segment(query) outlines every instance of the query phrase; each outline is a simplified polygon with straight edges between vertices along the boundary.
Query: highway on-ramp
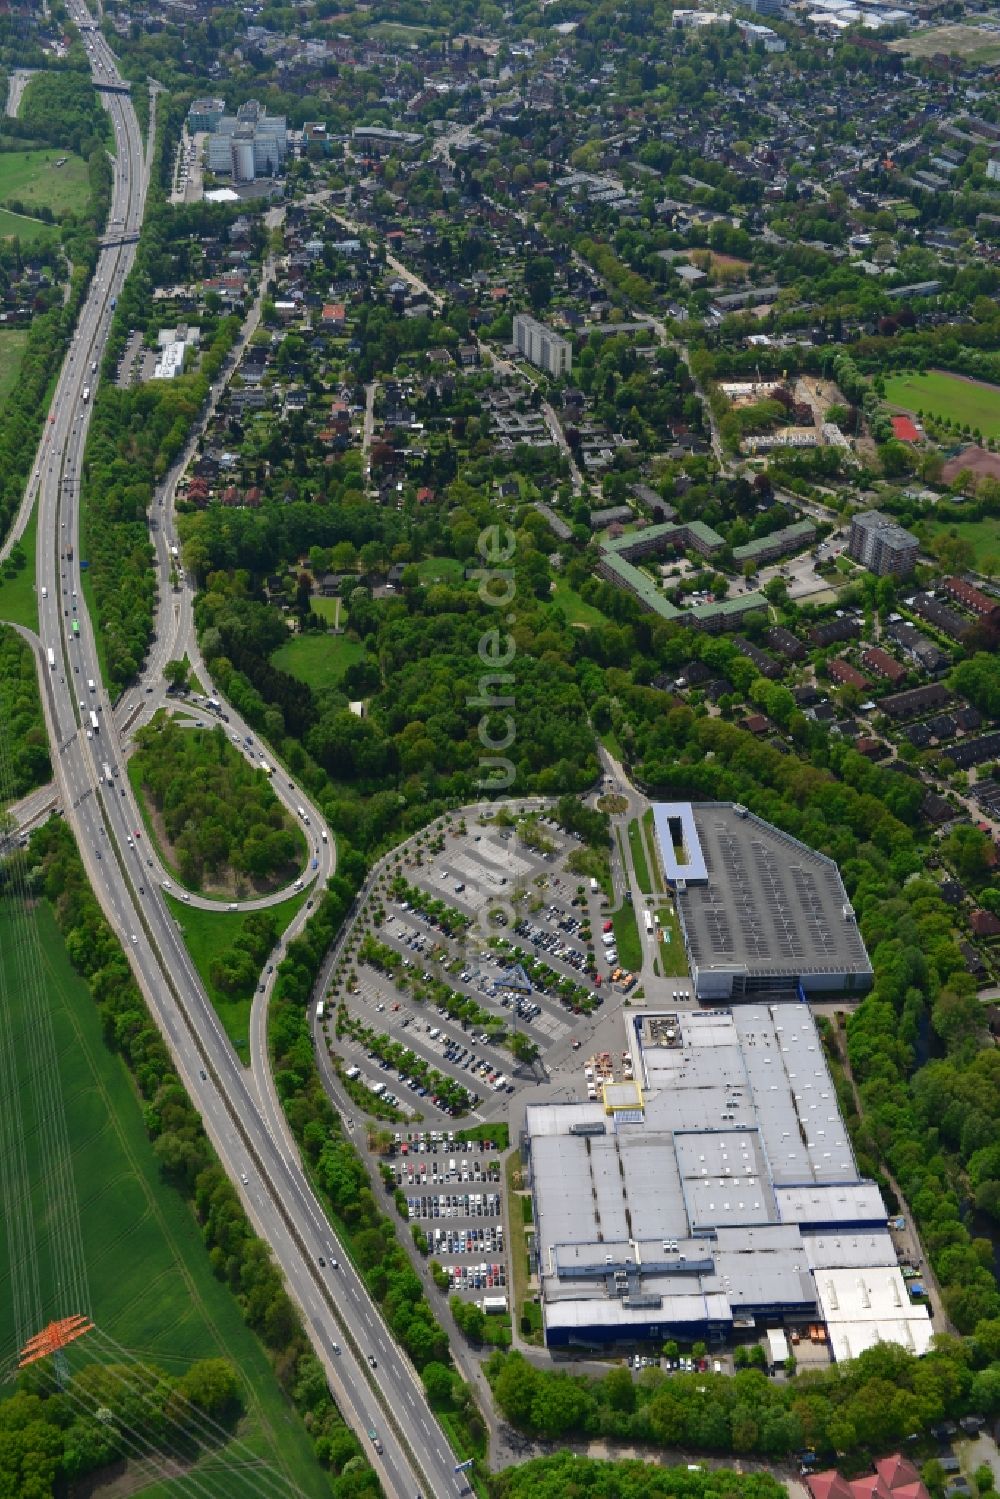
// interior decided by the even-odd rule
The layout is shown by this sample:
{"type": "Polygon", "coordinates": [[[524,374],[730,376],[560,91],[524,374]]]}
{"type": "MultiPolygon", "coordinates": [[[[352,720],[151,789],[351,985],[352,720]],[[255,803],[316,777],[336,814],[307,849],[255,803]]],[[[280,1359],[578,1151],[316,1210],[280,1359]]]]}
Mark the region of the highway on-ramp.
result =
{"type": "Polygon", "coordinates": [[[148,172],[134,110],[110,50],[80,0],[70,0],[71,16],[83,32],[94,74],[115,127],[116,149],[111,224],[48,417],[33,477],[38,507],[37,583],[45,710],[57,789],[96,894],[124,949],[220,1158],[239,1189],[255,1228],[269,1242],[345,1417],[362,1440],[388,1494],[403,1499],[422,1494],[439,1499],[462,1492],[465,1483],[415,1372],[396,1347],[365,1287],[335,1239],[284,1130],[268,1126],[258,1098],[222,1029],[158,887],[146,883],[147,855],[133,839],[138,817],[110,704],[101,685],[94,633],[83,595],[79,551],[79,483],[93,388],[105,349],[113,309],[131,263],[143,213],[148,172]]]}

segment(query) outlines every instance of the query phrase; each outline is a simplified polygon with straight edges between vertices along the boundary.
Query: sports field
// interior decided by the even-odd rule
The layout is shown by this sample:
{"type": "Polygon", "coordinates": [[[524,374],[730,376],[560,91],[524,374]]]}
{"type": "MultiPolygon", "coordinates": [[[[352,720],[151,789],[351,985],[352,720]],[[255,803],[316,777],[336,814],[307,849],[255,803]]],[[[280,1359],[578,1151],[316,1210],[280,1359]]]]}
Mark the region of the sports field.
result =
{"type": "Polygon", "coordinates": [[[967,379],[941,371],[932,370],[925,374],[911,373],[893,375],[885,378],[885,399],[888,404],[912,413],[922,411],[925,416],[944,418],[979,429],[985,437],[1000,437],[1000,387],[967,379]]]}
{"type": "MultiPolygon", "coordinates": [[[[247,1414],[239,1434],[255,1452],[288,1475],[311,1496],[330,1492],[302,1425],[279,1390],[263,1350],[243,1322],[234,1298],[213,1273],[196,1221],[182,1198],[162,1181],[129,1074],[121,1060],[106,1050],[96,1009],[86,987],[72,969],[49,906],[41,903],[31,915],[0,901],[0,947],[6,1028],[18,1081],[29,1176],[36,1185],[42,1178],[45,1159],[33,1109],[25,1029],[29,1013],[12,957],[16,942],[25,939],[33,923],[38,938],[42,981],[53,1026],[58,1064],[57,1082],[65,1110],[94,1319],[100,1329],[131,1352],[153,1360],[169,1372],[180,1372],[194,1359],[221,1356],[231,1361],[241,1379],[247,1414]]],[[[15,1344],[5,1220],[0,1213],[0,1348],[7,1354],[15,1344]]],[[[247,1492],[245,1473],[212,1462],[211,1493],[234,1499],[247,1492]]],[[[42,1288],[50,1285],[51,1225],[40,1220],[42,1202],[36,1201],[36,1228],[42,1288]]],[[[4,1098],[7,1119],[11,1117],[11,1100],[4,1098]]]]}
{"type": "Polygon", "coordinates": [[[47,148],[46,149],[0,153],[0,205],[15,200],[21,202],[29,214],[45,206],[58,218],[65,214],[82,212],[86,207],[89,194],[89,177],[87,164],[82,157],[73,153],[47,148]]]}

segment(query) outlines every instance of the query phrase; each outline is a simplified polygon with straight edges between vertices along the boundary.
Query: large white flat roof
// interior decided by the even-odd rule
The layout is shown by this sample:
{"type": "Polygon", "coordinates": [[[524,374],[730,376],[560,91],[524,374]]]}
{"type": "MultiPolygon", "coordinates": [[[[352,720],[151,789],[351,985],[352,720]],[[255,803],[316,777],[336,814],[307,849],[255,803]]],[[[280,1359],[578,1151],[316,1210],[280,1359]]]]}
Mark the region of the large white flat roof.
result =
{"type": "Polygon", "coordinates": [[[708,874],[694,817],[691,802],[653,803],[653,820],[664,874],[671,885],[681,881],[701,883],[707,880],[708,874]],[[679,859],[675,850],[674,831],[679,833],[685,858],[679,859]]]}

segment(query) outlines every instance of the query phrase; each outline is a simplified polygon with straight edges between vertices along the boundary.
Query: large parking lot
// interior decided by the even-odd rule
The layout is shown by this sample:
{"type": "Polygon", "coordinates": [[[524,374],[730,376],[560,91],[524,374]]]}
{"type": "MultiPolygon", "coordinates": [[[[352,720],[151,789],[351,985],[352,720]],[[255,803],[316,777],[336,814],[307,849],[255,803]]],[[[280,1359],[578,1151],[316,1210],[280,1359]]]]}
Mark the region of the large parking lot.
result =
{"type": "Polygon", "coordinates": [[[419,1227],[428,1240],[431,1257],[440,1264],[449,1281],[449,1290],[481,1300],[483,1296],[506,1296],[507,1279],[500,1156],[490,1140],[455,1141],[454,1132],[434,1131],[398,1131],[390,1167],[396,1189],[405,1195],[410,1223],[419,1227]]]}
{"type": "Polygon", "coordinates": [[[617,963],[602,882],[585,872],[587,858],[578,839],[540,812],[513,825],[468,814],[435,825],[382,872],[358,918],[356,946],[336,971],[328,993],[327,1037],[345,1076],[377,1098],[371,1110],[402,1123],[419,1118],[433,1125],[444,1118],[480,1120],[505,1117],[517,1088],[539,1081],[531,1062],[578,1047],[577,1031],[610,997],[619,1001],[636,983],[617,963]]]}

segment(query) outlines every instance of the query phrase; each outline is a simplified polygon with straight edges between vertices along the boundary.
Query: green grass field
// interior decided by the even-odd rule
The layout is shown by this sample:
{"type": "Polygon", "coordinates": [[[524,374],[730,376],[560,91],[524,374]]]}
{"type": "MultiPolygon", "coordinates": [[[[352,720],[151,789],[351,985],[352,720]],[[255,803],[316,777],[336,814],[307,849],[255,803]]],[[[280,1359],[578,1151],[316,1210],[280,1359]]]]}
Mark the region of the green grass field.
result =
{"type": "Polygon", "coordinates": [[[660,973],[665,977],[673,976],[687,977],[689,972],[687,959],[675,911],[669,903],[665,902],[659,905],[657,912],[660,927],[664,934],[663,940],[658,942],[657,948],[660,973]]]}
{"type": "MultiPolygon", "coordinates": [[[[970,543],[974,551],[974,566],[976,571],[990,577],[996,577],[1000,572],[1000,526],[995,518],[990,517],[977,521],[966,521],[942,523],[926,523],[926,536],[928,541],[941,532],[956,533],[958,537],[970,543]]],[[[4,596],[0,591],[0,605],[4,596]]]]}
{"type": "Polygon", "coordinates": [[[46,206],[57,216],[80,213],[86,208],[89,192],[89,177],[87,164],[83,158],[73,153],[48,148],[0,154],[0,204],[13,200],[20,201],[29,212],[46,206]]]}
{"type": "Polygon", "coordinates": [[[585,627],[607,623],[606,618],[599,609],[589,604],[561,578],[556,580],[551,596],[551,602],[562,609],[569,625],[585,627]]]}
{"type": "Polygon", "coordinates": [[[339,618],[342,607],[342,602],[339,598],[333,597],[314,596],[311,600],[311,610],[322,618],[330,625],[336,627],[339,623],[339,618]]]}
{"type": "Polygon", "coordinates": [[[28,329],[0,329],[0,404],[6,399],[16,386],[21,363],[28,336],[28,329]]]}
{"type": "Polygon", "coordinates": [[[0,574],[0,619],[19,624],[36,631],[38,627],[37,595],[35,581],[36,551],[36,511],[33,510],[21,541],[21,546],[26,558],[25,565],[8,578],[0,574]]]}
{"type": "Polygon", "coordinates": [[[627,902],[612,917],[620,966],[638,974],[642,966],[642,950],[636,916],[632,905],[627,902]]]}
{"type": "MultiPolygon", "coordinates": [[[[252,998],[235,998],[219,989],[211,977],[212,961],[218,953],[232,946],[241,933],[250,913],[206,910],[186,904],[173,895],[163,892],[164,898],[181,931],[188,950],[229,1038],[243,1063],[249,1062],[249,1039],[252,998]]],[[[277,920],[279,932],[284,930],[311,892],[307,889],[270,908],[277,920]]]]}
{"type": "Polygon", "coordinates": [[[445,557],[429,557],[416,564],[421,586],[430,586],[436,583],[445,583],[456,586],[464,581],[464,565],[457,559],[445,557]]]}
{"type": "MultiPolygon", "coordinates": [[[[54,1033],[59,1071],[57,1083],[65,1109],[94,1318],[100,1329],[134,1354],[153,1360],[169,1372],[180,1372],[194,1359],[221,1356],[231,1360],[242,1382],[247,1413],[239,1435],[252,1449],[315,1498],[330,1491],[300,1421],[279,1390],[263,1350],[243,1322],[235,1300],[212,1272],[196,1221],[181,1197],[163,1182],[142,1122],[141,1108],[124,1064],[104,1047],[99,1018],[87,988],[72,969],[49,906],[42,904],[29,914],[0,901],[0,964],[4,965],[7,1028],[18,1073],[29,1174],[37,1184],[42,1173],[42,1141],[35,1127],[24,1030],[29,1012],[11,954],[34,926],[40,952],[41,976],[54,1033]]],[[[0,1346],[7,1352],[14,1342],[5,1222],[0,1214],[0,1346]]],[[[204,1479],[213,1494],[235,1499],[246,1492],[246,1474],[206,1458],[204,1479]]],[[[36,1223],[43,1288],[51,1283],[49,1237],[43,1224],[36,1223]]],[[[159,1483],[141,1489],[147,1499],[174,1489],[159,1483]]],[[[77,1357],[84,1363],[85,1340],[77,1357]]]]}
{"type": "Polygon", "coordinates": [[[642,823],[646,839],[646,845],[649,852],[650,873],[654,890],[659,893],[663,893],[664,885],[659,860],[658,846],[652,808],[648,808],[643,815],[642,823]]]}
{"type": "Polygon", "coordinates": [[[652,894],[652,888],[646,855],[640,832],[638,819],[631,819],[628,825],[628,838],[636,877],[642,894],[652,894]]]}
{"type": "Polygon", "coordinates": [[[930,371],[924,375],[913,373],[892,375],[885,380],[885,398],[887,403],[913,413],[921,410],[925,415],[944,418],[979,429],[985,437],[1000,437],[1000,387],[966,379],[940,371],[930,371]]]}
{"type": "Polygon", "coordinates": [[[14,213],[0,207],[0,239],[17,238],[24,247],[32,247],[45,240],[56,237],[59,231],[56,225],[47,224],[36,218],[14,213]]]}
{"type": "Polygon", "coordinates": [[[317,691],[337,686],[348,667],[361,660],[365,650],[362,645],[344,635],[337,636],[308,633],[293,637],[271,656],[272,664],[295,677],[317,691]]]}

